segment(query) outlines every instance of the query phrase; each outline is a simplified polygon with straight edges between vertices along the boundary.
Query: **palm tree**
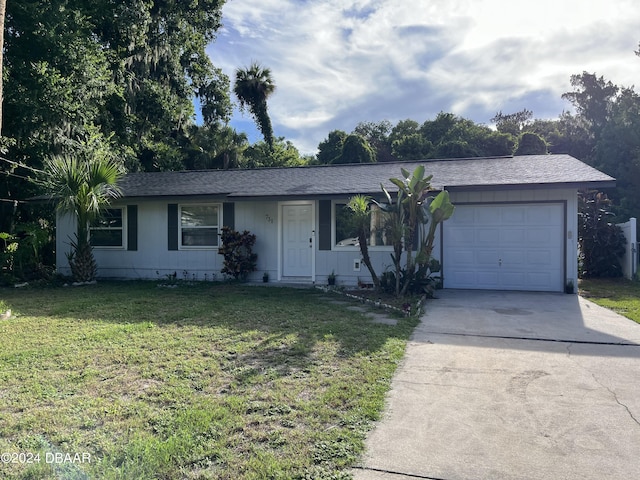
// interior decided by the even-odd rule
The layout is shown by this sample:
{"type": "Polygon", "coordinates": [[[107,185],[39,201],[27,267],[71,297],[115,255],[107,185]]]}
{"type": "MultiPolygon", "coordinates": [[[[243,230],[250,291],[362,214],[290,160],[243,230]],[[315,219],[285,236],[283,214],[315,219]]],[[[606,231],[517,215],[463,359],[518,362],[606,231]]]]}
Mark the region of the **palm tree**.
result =
{"type": "Polygon", "coordinates": [[[380,282],[372,264],[369,256],[367,240],[371,232],[371,217],[372,213],[370,208],[371,198],[365,195],[357,194],[350,198],[347,206],[352,212],[354,223],[357,227],[359,245],[363,261],[368,269],[375,287],[380,288],[380,282]]]}
{"type": "Polygon", "coordinates": [[[43,185],[51,198],[57,202],[57,212],[74,215],[77,222],[77,230],[76,239],[71,241],[72,250],[67,256],[74,279],[78,282],[88,282],[95,279],[97,268],[90,243],[89,230],[91,223],[98,219],[100,215],[112,200],[121,195],[117,183],[123,173],[120,165],[111,158],[104,156],[96,156],[85,158],[68,155],[56,155],[45,160],[43,185]]]}
{"type": "Polygon", "coordinates": [[[248,107],[251,114],[253,115],[266,143],[272,148],[273,146],[273,131],[270,119],[267,110],[267,99],[275,91],[275,86],[270,69],[261,67],[257,62],[253,62],[248,69],[238,68],[236,72],[236,78],[234,88],[234,92],[240,103],[240,109],[243,110],[248,107]]]}

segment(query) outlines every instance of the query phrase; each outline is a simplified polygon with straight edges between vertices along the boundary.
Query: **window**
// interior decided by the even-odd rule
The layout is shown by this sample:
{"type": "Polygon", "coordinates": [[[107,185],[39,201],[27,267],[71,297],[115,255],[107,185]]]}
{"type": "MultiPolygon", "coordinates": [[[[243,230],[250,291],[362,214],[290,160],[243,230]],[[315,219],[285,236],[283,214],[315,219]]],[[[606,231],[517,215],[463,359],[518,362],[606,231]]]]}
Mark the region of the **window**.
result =
{"type": "Polygon", "coordinates": [[[181,247],[217,247],[219,243],[218,231],[220,211],[220,205],[182,205],[180,208],[180,242],[181,247]]]}
{"type": "Polygon", "coordinates": [[[103,211],[99,219],[92,223],[90,227],[90,242],[92,246],[99,247],[123,247],[124,231],[124,208],[110,208],[103,211]]]}
{"type": "MultiPolygon", "coordinates": [[[[334,226],[336,247],[359,247],[358,234],[358,227],[354,220],[354,214],[347,206],[346,202],[341,203],[339,202],[334,204],[335,220],[334,226]]],[[[384,229],[386,218],[386,214],[380,210],[377,206],[372,205],[371,209],[370,234],[367,242],[370,247],[390,245],[384,229]]]]}

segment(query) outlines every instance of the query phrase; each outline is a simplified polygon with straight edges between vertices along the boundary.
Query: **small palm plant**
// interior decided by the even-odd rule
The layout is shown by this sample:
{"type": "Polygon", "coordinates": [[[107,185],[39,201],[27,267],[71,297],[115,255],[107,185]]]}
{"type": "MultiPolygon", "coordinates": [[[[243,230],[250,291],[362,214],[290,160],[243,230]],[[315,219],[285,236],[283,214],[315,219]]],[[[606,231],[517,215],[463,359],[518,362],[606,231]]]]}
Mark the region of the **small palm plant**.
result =
{"type": "Polygon", "coordinates": [[[368,249],[367,239],[371,232],[371,208],[370,210],[371,199],[369,196],[358,194],[350,198],[347,207],[352,211],[354,223],[357,227],[359,245],[363,261],[370,273],[375,287],[379,288],[380,284],[379,279],[370,260],[368,249]]]}
{"type": "Polygon", "coordinates": [[[45,160],[42,183],[47,193],[57,204],[57,212],[74,215],[77,223],[77,232],[75,238],[71,243],[72,250],[67,256],[74,280],[78,282],[88,282],[96,279],[97,267],[90,244],[89,233],[90,225],[98,219],[101,213],[120,193],[117,183],[123,173],[121,167],[113,158],[98,151],[93,151],[87,155],[54,155],[45,160]]]}

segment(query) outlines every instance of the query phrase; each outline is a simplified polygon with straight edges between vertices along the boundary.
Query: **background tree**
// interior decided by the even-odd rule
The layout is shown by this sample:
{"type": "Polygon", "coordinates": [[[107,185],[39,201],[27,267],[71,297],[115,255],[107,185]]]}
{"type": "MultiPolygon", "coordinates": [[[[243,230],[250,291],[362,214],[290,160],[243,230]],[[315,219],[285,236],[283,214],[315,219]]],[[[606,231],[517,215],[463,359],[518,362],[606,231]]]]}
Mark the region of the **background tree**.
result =
{"type": "Polygon", "coordinates": [[[332,162],[341,164],[350,163],[372,163],[376,161],[376,155],[374,150],[362,136],[355,134],[350,134],[345,139],[342,149],[341,155],[332,162]]]}
{"type": "Polygon", "coordinates": [[[265,142],[258,142],[248,147],[244,150],[242,162],[239,167],[248,168],[277,167],[291,167],[300,166],[306,164],[306,160],[300,156],[299,152],[292,142],[284,139],[284,137],[280,137],[276,139],[271,147],[265,142]]]}
{"type": "Polygon", "coordinates": [[[613,83],[604,79],[604,77],[597,77],[595,73],[591,74],[584,71],[581,75],[571,75],[571,84],[576,90],[563,94],[562,98],[571,102],[574,106],[579,114],[591,124],[591,131],[596,141],[599,139],[602,130],[610,117],[612,102],[615,98],[619,90],[613,83]]]}
{"type": "Polygon", "coordinates": [[[258,63],[254,62],[247,68],[238,68],[236,72],[236,78],[234,86],[234,92],[239,101],[241,110],[248,108],[255,120],[268,146],[273,148],[273,132],[270,118],[267,109],[267,99],[275,91],[275,85],[270,70],[259,65],[258,63]]]}
{"type": "Polygon", "coordinates": [[[346,132],[339,130],[334,130],[329,132],[328,137],[319,144],[318,147],[317,162],[321,164],[326,164],[337,163],[336,161],[342,154],[344,142],[348,135],[346,132]]]}
{"type": "Polygon", "coordinates": [[[617,187],[608,194],[615,204],[612,208],[618,222],[626,221],[630,217],[640,217],[640,96],[631,89],[622,87],[619,95],[611,106],[610,118],[601,131],[599,139],[594,148],[591,162],[594,166],[617,179],[617,187]]]}
{"type": "Polygon", "coordinates": [[[498,131],[502,133],[508,133],[517,138],[530,124],[533,117],[533,112],[524,108],[523,110],[510,114],[504,114],[500,110],[490,121],[495,124],[498,131]]]}
{"type": "Polygon", "coordinates": [[[530,132],[524,132],[519,136],[517,149],[514,154],[517,155],[545,155],[548,153],[547,149],[547,145],[544,139],[537,134],[530,132]]]}
{"type": "Polygon", "coordinates": [[[361,122],[357,125],[352,133],[365,139],[367,143],[375,152],[375,159],[372,161],[383,162],[395,160],[391,152],[391,142],[389,138],[389,134],[392,128],[392,124],[387,120],[383,120],[379,122],[361,122]]]}
{"type": "MultiPolygon", "coordinates": [[[[5,157],[31,168],[41,169],[43,159],[60,153],[88,133],[92,125],[98,125],[103,135],[112,135],[112,147],[128,170],[184,168],[186,151],[181,148],[188,139],[188,130],[194,119],[194,97],[201,102],[205,124],[226,123],[231,113],[229,78],[211,64],[205,49],[213,41],[220,24],[223,0],[200,0],[196,2],[149,1],[144,0],[75,2],[64,0],[7,1],[6,10],[4,56],[4,80],[12,87],[4,91],[4,139],[8,145],[5,157]]],[[[17,176],[5,177],[0,185],[0,198],[19,201],[36,193],[34,185],[20,177],[28,177],[30,170],[4,164],[0,168],[17,176]]],[[[0,231],[5,230],[13,213],[13,204],[0,201],[0,231]]],[[[21,222],[29,214],[19,207],[16,215],[21,222]]]]}
{"type": "Polygon", "coordinates": [[[392,141],[392,153],[394,157],[402,161],[426,159],[429,158],[433,150],[433,144],[418,133],[412,133],[401,137],[392,141]]]}
{"type": "Polygon", "coordinates": [[[574,124],[570,127],[583,126],[588,133],[586,141],[582,141],[581,145],[585,155],[579,158],[617,179],[617,187],[607,192],[612,201],[611,210],[615,215],[614,221],[619,222],[625,221],[631,216],[638,218],[640,214],[639,174],[640,170],[640,141],[637,133],[640,129],[640,98],[632,88],[619,87],[602,77],[584,72],[582,74],[571,76],[575,91],[566,93],[562,97],[572,101],[577,111],[574,124]]]}
{"type": "Polygon", "coordinates": [[[187,158],[185,165],[187,169],[222,169],[237,168],[244,164],[244,153],[249,144],[246,134],[238,132],[234,129],[226,125],[211,124],[213,125],[193,126],[189,130],[190,139],[184,146],[187,152],[187,158]]]}

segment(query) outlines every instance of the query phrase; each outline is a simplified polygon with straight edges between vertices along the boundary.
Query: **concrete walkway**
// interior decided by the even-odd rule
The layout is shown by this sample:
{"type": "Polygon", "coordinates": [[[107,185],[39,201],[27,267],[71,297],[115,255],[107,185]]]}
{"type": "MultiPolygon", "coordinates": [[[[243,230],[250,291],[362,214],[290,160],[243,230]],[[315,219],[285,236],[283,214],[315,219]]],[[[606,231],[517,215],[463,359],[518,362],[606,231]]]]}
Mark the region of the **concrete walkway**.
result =
{"type": "Polygon", "coordinates": [[[523,479],[627,480],[640,477],[640,325],[574,295],[508,292],[444,291],[427,304],[427,311],[407,348],[405,360],[394,378],[385,416],[368,438],[366,454],[353,472],[355,480],[440,479],[444,480],[523,479]]]}

